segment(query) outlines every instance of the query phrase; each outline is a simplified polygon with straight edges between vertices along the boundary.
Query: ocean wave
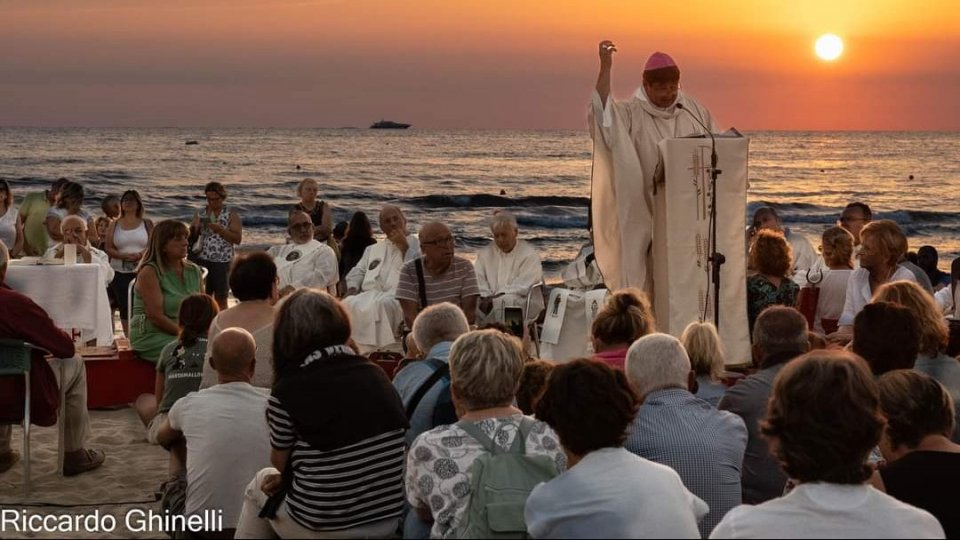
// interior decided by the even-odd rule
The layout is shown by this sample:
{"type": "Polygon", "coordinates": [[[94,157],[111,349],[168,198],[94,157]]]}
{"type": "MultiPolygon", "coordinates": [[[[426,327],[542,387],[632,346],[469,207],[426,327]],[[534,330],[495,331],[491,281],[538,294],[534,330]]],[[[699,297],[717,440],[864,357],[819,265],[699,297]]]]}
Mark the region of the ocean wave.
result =
{"type": "Polygon", "coordinates": [[[95,171],[83,173],[80,175],[84,178],[103,181],[130,180],[134,179],[135,177],[123,171],[95,171]]]}
{"type": "Polygon", "coordinates": [[[470,195],[430,195],[406,199],[404,202],[410,205],[433,208],[449,208],[518,207],[550,206],[585,207],[589,206],[590,199],[586,197],[558,196],[533,196],[513,198],[502,196],[483,194],[474,194],[470,195]]]}
{"type": "Polygon", "coordinates": [[[518,225],[526,227],[540,227],[550,229],[571,229],[586,228],[587,224],[587,216],[560,216],[538,215],[522,215],[517,217],[518,225]]]}

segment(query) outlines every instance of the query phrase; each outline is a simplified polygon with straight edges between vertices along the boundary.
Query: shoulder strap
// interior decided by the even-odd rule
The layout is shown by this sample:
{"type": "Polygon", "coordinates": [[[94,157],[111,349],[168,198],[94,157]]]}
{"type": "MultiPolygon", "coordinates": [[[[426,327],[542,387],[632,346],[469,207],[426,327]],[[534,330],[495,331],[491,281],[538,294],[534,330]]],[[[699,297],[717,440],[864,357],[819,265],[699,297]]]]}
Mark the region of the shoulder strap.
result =
{"type": "Polygon", "coordinates": [[[415,268],[416,270],[419,288],[420,306],[421,310],[426,308],[428,304],[426,293],[426,289],[423,265],[422,264],[422,258],[415,259],[415,268]]]}
{"type": "Polygon", "coordinates": [[[473,422],[461,420],[456,425],[462,429],[471,437],[483,446],[490,454],[497,454],[497,445],[490,437],[486,436],[480,428],[473,422]]]}
{"type": "Polygon", "coordinates": [[[433,359],[424,361],[436,368],[429,378],[420,386],[412,397],[406,409],[406,415],[409,420],[413,415],[426,393],[441,379],[445,377],[449,377],[449,364],[438,360],[433,359]]]}
{"type": "Polygon", "coordinates": [[[524,454],[526,453],[525,444],[526,439],[531,432],[534,425],[534,420],[524,414],[518,426],[518,433],[509,451],[512,453],[524,454]]]}

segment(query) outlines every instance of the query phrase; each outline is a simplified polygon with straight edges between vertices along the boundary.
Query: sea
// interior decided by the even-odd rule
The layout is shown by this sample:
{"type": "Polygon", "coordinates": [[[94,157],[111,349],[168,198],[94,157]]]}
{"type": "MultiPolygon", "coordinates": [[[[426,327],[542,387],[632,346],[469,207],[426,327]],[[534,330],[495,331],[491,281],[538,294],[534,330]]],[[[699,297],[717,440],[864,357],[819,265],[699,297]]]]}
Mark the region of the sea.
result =
{"type": "MultiPolygon", "coordinates": [[[[227,205],[239,211],[244,227],[243,247],[258,248],[284,242],[287,211],[297,200],[295,187],[304,177],[317,179],[322,199],[333,205],[335,221],[349,220],[354,212],[364,211],[375,225],[380,206],[387,202],[403,207],[412,226],[434,220],[446,222],[456,235],[458,252],[469,257],[490,241],[489,222],[496,210],[506,209],[516,215],[523,237],[540,249],[548,276],[557,274],[590,238],[587,230],[592,144],[587,131],[460,131],[415,129],[404,130],[332,129],[168,129],[0,128],[0,176],[10,181],[16,200],[30,192],[45,189],[55,178],[66,177],[86,186],[86,208],[97,213],[103,196],[137,188],[142,194],[149,218],[189,220],[204,203],[203,185],[218,180],[228,187],[227,205]]],[[[788,132],[762,131],[743,133],[750,138],[749,185],[744,211],[748,219],[760,204],[776,207],[787,227],[807,235],[815,247],[823,230],[834,224],[848,201],[867,202],[877,217],[895,220],[908,236],[911,250],[930,244],[940,252],[940,267],[947,269],[960,250],[960,132],[788,132]]]]}

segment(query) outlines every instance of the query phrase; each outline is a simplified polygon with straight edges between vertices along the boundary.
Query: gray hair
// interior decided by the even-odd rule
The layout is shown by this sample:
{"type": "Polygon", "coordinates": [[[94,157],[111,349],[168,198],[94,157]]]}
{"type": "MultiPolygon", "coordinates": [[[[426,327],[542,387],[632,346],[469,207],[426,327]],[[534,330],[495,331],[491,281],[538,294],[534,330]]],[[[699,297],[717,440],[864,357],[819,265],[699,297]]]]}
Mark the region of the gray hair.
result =
{"type": "Polygon", "coordinates": [[[653,391],[669,388],[687,388],[691,364],[687,353],[679,340],[669,334],[655,333],[642,337],[633,343],[627,353],[625,369],[628,378],[635,388],[642,400],[653,391]]]}
{"type": "Polygon", "coordinates": [[[455,341],[459,337],[469,331],[469,324],[461,308],[449,302],[445,302],[428,307],[418,315],[413,324],[412,332],[418,348],[425,354],[429,353],[430,349],[439,343],[455,341]]]}
{"type": "Polygon", "coordinates": [[[465,411],[508,406],[513,403],[519,384],[524,364],[521,342],[516,338],[495,330],[481,330],[467,333],[457,339],[451,348],[449,361],[452,393],[465,411]]]}
{"type": "Polygon", "coordinates": [[[518,224],[514,215],[505,211],[499,211],[494,215],[490,225],[492,231],[504,226],[509,226],[514,230],[518,230],[518,224]]]}
{"type": "Polygon", "coordinates": [[[781,353],[792,353],[803,354],[809,350],[809,342],[807,321],[799,311],[791,307],[779,306],[774,305],[767,308],[760,313],[754,325],[753,334],[753,343],[765,356],[781,353]]]}

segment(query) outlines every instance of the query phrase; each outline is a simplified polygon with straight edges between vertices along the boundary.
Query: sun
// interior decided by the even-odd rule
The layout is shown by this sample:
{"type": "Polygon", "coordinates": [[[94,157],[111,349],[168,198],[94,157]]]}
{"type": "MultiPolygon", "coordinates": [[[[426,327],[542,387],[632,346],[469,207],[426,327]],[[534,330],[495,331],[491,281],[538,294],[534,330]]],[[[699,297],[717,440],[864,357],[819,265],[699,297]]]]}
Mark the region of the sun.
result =
{"type": "Polygon", "coordinates": [[[844,46],[842,39],[838,36],[833,34],[824,34],[817,39],[815,45],[815,51],[817,56],[823,60],[828,61],[833,61],[839,58],[843,54],[844,46]]]}

